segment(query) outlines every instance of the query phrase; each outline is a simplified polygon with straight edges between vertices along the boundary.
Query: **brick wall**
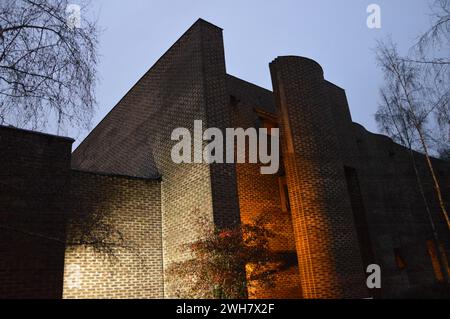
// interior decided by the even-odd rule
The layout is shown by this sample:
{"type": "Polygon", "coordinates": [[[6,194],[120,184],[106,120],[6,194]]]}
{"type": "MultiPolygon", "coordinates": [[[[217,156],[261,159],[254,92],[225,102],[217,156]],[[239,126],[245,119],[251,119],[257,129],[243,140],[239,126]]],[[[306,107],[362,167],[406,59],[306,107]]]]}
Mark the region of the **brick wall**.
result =
{"type": "MultiPolygon", "coordinates": [[[[172,146],[177,142],[170,142],[173,129],[181,127],[186,128],[193,132],[194,120],[202,120],[205,127],[229,127],[229,111],[226,107],[228,102],[222,33],[221,29],[200,19],[176,42],[130,91],[80,146],[73,154],[73,167],[79,169],[143,177],[162,176],[161,192],[162,204],[163,251],[165,267],[191,256],[182,246],[197,239],[196,219],[203,217],[221,226],[239,221],[235,171],[234,165],[174,164],[170,157],[172,146]]],[[[170,284],[170,279],[166,278],[165,296],[172,297],[177,296],[177,290],[186,286],[181,283],[170,284]]]]}
{"type": "MultiPolygon", "coordinates": [[[[237,179],[241,220],[245,223],[251,223],[257,218],[264,218],[268,228],[272,231],[275,236],[270,242],[270,247],[273,251],[296,259],[296,253],[292,222],[290,212],[282,210],[280,201],[279,174],[271,175],[262,175],[260,171],[261,165],[257,164],[237,164],[237,179]]],[[[229,106],[232,111],[233,127],[250,128],[254,127],[258,128],[262,127],[262,120],[254,110],[259,109],[269,112],[275,112],[275,106],[272,92],[236,78],[229,75],[228,82],[229,93],[234,103],[229,106]]],[[[295,262],[279,272],[274,281],[275,286],[270,288],[266,287],[258,287],[250,292],[250,298],[301,298],[301,292],[298,266],[295,262]]]]}
{"type": "Polygon", "coordinates": [[[6,127],[0,127],[0,298],[61,298],[64,258],[65,223],[67,210],[68,185],[70,180],[70,153],[73,140],[6,127]]]}
{"type": "MultiPolygon", "coordinates": [[[[365,286],[364,266],[373,262],[382,265],[382,297],[391,297],[405,289],[436,282],[436,266],[445,274],[445,262],[438,263],[430,258],[429,241],[433,238],[408,151],[385,137],[370,133],[352,122],[344,90],[325,80],[320,66],[312,60],[296,57],[280,57],[271,64],[274,93],[226,74],[223,45],[222,29],[199,19],[139,81],[93,131],[74,153],[70,170],[70,151],[72,140],[0,126],[0,298],[146,298],[175,297],[189,285],[164,275],[164,270],[174,262],[190,258],[190,252],[182,247],[198,238],[197,219],[204,218],[221,228],[262,215],[268,219],[271,229],[279,234],[271,243],[272,250],[297,256],[298,263],[278,275],[276,288],[251,291],[249,297],[272,298],[360,298],[370,295],[365,286]],[[174,164],[169,156],[174,142],[170,142],[172,130],[181,126],[193,131],[194,120],[202,120],[205,127],[261,127],[262,114],[277,117],[282,130],[283,155],[291,205],[291,213],[282,210],[278,176],[261,176],[258,165],[246,164],[232,165],[174,164]],[[80,211],[89,214],[102,213],[124,237],[127,247],[116,251],[116,259],[109,260],[91,248],[64,246],[67,218],[80,211]],[[398,267],[399,254],[405,265],[398,267]]],[[[450,240],[434,194],[432,182],[422,155],[415,153],[425,190],[425,196],[445,252],[450,255],[450,240]]],[[[450,190],[450,170],[448,162],[434,160],[448,206],[450,190]]],[[[69,236],[73,230],[69,224],[69,236]]]]}
{"type": "MultiPolygon", "coordinates": [[[[413,168],[409,151],[395,143],[387,137],[367,132],[364,128],[358,125],[354,125],[354,135],[357,142],[360,168],[358,172],[362,195],[366,209],[370,235],[375,262],[383,268],[383,284],[381,293],[385,297],[393,297],[410,288],[432,284],[437,281],[434,272],[431,258],[427,249],[427,240],[433,240],[431,226],[413,168]],[[399,267],[396,261],[395,250],[405,262],[405,268],[399,267]]],[[[450,240],[446,226],[438,205],[431,178],[423,155],[413,153],[420,172],[420,177],[424,186],[426,199],[439,235],[441,243],[449,257],[450,240]]],[[[435,170],[439,174],[444,196],[447,202],[447,208],[450,201],[449,195],[450,179],[450,165],[444,161],[434,160],[435,170]]]]}
{"type": "MultiPolygon", "coordinates": [[[[101,216],[110,231],[118,232],[123,237],[123,241],[112,241],[111,252],[93,250],[98,245],[88,246],[68,246],[65,253],[64,298],[69,299],[81,298],[114,299],[162,298],[164,294],[163,278],[162,227],[160,197],[160,181],[117,176],[112,176],[76,171],[72,171],[71,196],[72,208],[71,213],[83,216],[90,214],[101,216]]],[[[72,236],[71,232],[75,229],[73,225],[69,225],[68,232],[69,243],[72,236]]]]}
{"type": "Polygon", "coordinates": [[[343,162],[338,147],[338,141],[327,90],[321,67],[314,61],[298,57],[280,57],[270,64],[274,88],[283,134],[283,142],[286,173],[292,209],[292,216],[297,249],[302,290],[304,298],[361,298],[367,296],[362,262],[353,217],[350,200],[347,193],[343,162]]]}

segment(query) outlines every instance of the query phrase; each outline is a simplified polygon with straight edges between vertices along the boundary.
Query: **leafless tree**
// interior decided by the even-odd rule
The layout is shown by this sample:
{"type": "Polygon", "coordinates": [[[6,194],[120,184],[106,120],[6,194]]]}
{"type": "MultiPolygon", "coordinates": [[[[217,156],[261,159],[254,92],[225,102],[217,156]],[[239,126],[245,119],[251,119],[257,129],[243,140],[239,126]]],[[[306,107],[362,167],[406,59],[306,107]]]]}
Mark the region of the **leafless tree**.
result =
{"type": "Polygon", "coordinates": [[[416,156],[414,149],[421,151],[425,156],[427,165],[433,181],[436,195],[444,219],[450,232],[450,222],[440,183],[436,174],[430,152],[430,146],[436,141],[435,137],[442,128],[439,113],[443,110],[448,110],[449,104],[448,93],[442,95],[436,94],[436,88],[428,83],[430,71],[427,65],[406,59],[400,56],[395,45],[391,42],[379,42],[377,49],[377,60],[384,73],[385,79],[384,85],[381,91],[381,102],[376,117],[381,129],[395,140],[409,149],[411,161],[413,166],[419,191],[421,195],[430,224],[434,239],[440,252],[439,259],[442,269],[446,269],[446,255],[441,244],[436,225],[425,193],[423,180],[419,171],[416,156]]]}
{"type": "MultiPolygon", "coordinates": [[[[427,119],[434,117],[431,121],[435,126],[431,131],[433,133],[428,135],[428,146],[437,155],[444,159],[450,159],[450,108],[449,104],[450,98],[450,0],[432,0],[430,4],[430,12],[431,26],[422,34],[418,36],[417,40],[412,47],[408,56],[398,56],[398,59],[415,68],[415,76],[420,79],[422,86],[427,88],[427,92],[423,97],[424,102],[433,105],[433,110],[427,115],[427,119]]],[[[393,46],[389,43],[382,43],[378,48],[393,46]]]]}
{"type": "Polygon", "coordinates": [[[383,101],[377,114],[377,119],[383,130],[399,142],[407,147],[421,151],[425,153],[430,171],[434,181],[437,195],[444,215],[449,225],[448,215],[442,198],[441,189],[436,177],[429,153],[439,154],[444,159],[449,152],[450,145],[450,0],[434,0],[431,4],[431,27],[420,36],[412,48],[410,55],[405,57],[400,56],[394,44],[387,42],[381,42],[378,46],[378,61],[385,74],[386,84],[381,93],[383,101]]]}
{"type": "Polygon", "coordinates": [[[450,44],[450,0],[433,0],[430,7],[432,24],[430,28],[418,37],[418,41],[413,48],[422,55],[415,62],[426,64],[445,65],[450,65],[450,57],[448,51],[450,44]],[[436,50],[443,51],[445,55],[441,56],[436,56],[436,50]]]}
{"type": "Polygon", "coordinates": [[[450,0],[432,0],[431,5],[431,27],[419,37],[407,56],[400,55],[395,44],[391,41],[378,42],[377,57],[378,63],[385,75],[385,83],[381,91],[382,102],[376,115],[376,119],[382,130],[398,142],[409,148],[421,191],[423,196],[423,188],[412,151],[417,150],[425,154],[426,162],[433,180],[437,198],[443,215],[450,231],[450,221],[443,197],[441,188],[430,156],[439,154],[443,159],[450,149],[450,26],[450,0]]]}
{"type": "Polygon", "coordinates": [[[89,18],[89,2],[80,2],[80,17],[67,0],[1,0],[0,5],[0,124],[7,124],[22,128],[46,130],[56,130],[59,134],[61,129],[67,131],[71,128],[88,128],[96,102],[94,92],[97,80],[96,73],[98,58],[97,50],[99,29],[95,20],[89,18]]]}
{"type": "MultiPolygon", "coordinates": [[[[430,151],[433,146],[437,147],[436,151],[443,153],[443,150],[448,149],[448,138],[447,134],[449,119],[449,82],[444,79],[449,76],[447,65],[435,60],[424,61],[422,53],[415,59],[400,56],[395,45],[390,41],[378,43],[377,54],[378,62],[385,75],[385,83],[381,91],[382,103],[380,103],[376,118],[382,130],[387,133],[396,141],[408,147],[417,182],[431,226],[434,238],[440,250],[440,258],[441,267],[445,268],[446,257],[442,247],[425,193],[422,178],[418,169],[417,161],[413,149],[418,150],[425,154],[426,162],[433,180],[435,190],[440,207],[448,228],[450,231],[450,222],[447,209],[444,202],[440,184],[435,171],[431,157],[430,151]]],[[[417,46],[422,46],[421,41],[417,46]]]]}
{"type": "Polygon", "coordinates": [[[433,0],[430,6],[431,16],[431,25],[429,29],[419,36],[417,41],[412,48],[411,56],[403,58],[407,61],[420,66],[422,70],[423,82],[428,84],[429,90],[427,97],[431,104],[439,99],[442,101],[433,112],[437,129],[430,140],[431,146],[435,148],[440,157],[444,159],[449,158],[450,148],[450,107],[449,103],[450,99],[450,0],[433,0]]]}
{"type": "MultiPolygon", "coordinates": [[[[413,62],[407,61],[400,56],[395,45],[391,43],[380,42],[377,49],[378,55],[378,62],[385,75],[385,83],[381,91],[382,100],[375,118],[383,131],[390,135],[393,139],[409,148],[414,161],[413,149],[419,149],[425,156],[428,168],[432,177],[438,201],[444,218],[450,231],[450,222],[438,178],[435,171],[431,157],[429,146],[437,129],[432,116],[433,112],[441,108],[448,108],[449,102],[448,97],[433,99],[433,88],[428,87],[426,82],[423,82],[423,68],[413,62]]],[[[417,170],[415,163],[413,162],[415,170],[417,170]]]]}

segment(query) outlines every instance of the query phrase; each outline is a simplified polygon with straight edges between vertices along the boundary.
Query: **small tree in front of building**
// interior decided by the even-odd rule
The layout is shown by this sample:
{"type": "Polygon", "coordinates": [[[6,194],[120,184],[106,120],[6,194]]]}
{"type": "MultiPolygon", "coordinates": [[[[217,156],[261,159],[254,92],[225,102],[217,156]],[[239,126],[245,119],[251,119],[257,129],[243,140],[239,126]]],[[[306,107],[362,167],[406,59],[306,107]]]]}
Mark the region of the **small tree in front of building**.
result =
{"type": "Polygon", "coordinates": [[[173,280],[188,283],[183,287],[179,287],[176,297],[192,299],[198,298],[213,299],[248,299],[248,291],[258,287],[274,287],[276,275],[287,263],[281,255],[270,249],[268,241],[276,235],[266,227],[266,223],[260,218],[250,223],[240,225],[226,229],[212,228],[206,220],[199,220],[197,224],[201,235],[199,240],[181,247],[184,250],[189,250],[193,256],[187,260],[175,263],[170,266],[166,273],[173,280]]]}

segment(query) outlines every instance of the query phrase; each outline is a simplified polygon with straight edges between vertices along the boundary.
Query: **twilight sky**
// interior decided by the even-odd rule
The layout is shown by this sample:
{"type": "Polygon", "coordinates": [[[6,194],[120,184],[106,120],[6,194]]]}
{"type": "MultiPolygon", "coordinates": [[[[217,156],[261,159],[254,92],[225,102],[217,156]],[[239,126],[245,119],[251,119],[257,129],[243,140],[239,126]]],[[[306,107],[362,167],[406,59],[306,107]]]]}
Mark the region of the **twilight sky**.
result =
{"type": "MultiPolygon", "coordinates": [[[[97,93],[99,105],[93,124],[97,124],[116,104],[132,86],[158,59],[198,18],[202,18],[224,29],[224,35],[227,69],[228,73],[266,88],[272,89],[268,64],[276,57],[282,55],[296,55],[309,57],[320,63],[324,69],[326,79],[346,89],[354,122],[362,123],[370,131],[378,131],[373,115],[376,111],[378,100],[378,92],[382,76],[376,65],[373,49],[377,39],[382,39],[390,35],[399,45],[401,52],[405,52],[414,41],[418,34],[425,30],[429,24],[429,13],[428,0],[252,0],[92,0],[103,32],[100,39],[100,52],[101,56],[99,68],[100,82],[97,93]],[[373,3],[380,5],[382,10],[382,29],[369,29],[366,24],[367,17],[366,8],[373,3]]],[[[79,134],[75,147],[87,134],[79,134]]]]}

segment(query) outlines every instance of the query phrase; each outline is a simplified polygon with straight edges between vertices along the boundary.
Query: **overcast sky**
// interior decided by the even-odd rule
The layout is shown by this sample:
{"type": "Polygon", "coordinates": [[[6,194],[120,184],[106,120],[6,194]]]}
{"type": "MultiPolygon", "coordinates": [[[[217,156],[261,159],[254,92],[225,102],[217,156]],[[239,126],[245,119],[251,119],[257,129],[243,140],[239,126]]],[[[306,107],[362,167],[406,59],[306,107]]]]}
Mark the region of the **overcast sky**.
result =
{"type": "MultiPolygon", "coordinates": [[[[282,55],[297,55],[312,58],[323,66],[326,79],[346,89],[354,121],[362,124],[371,131],[378,131],[374,118],[378,101],[378,92],[382,77],[376,65],[373,50],[377,39],[382,39],[390,35],[399,45],[401,51],[405,52],[418,36],[429,24],[429,9],[427,0],[235,0],[126,0],[92,0],[103,32],[100,39],[101,58],[99,67],[100,83],[98,90],[99,107],[94,121],[95,125],[108,113],[132,86],[157,60],[198,18],[202,18],[224,29],[224,35],[227,69],[228,73],[266,88],[272,89],[268,64],[276,57],[282,55]],[[368,29],[366,22],[368,15],[366,9],[372,2],[381,6],[382,29],[368,29]]],[[[78,136],[76,146],[84,138],[83,134],[78,136]]]]}

